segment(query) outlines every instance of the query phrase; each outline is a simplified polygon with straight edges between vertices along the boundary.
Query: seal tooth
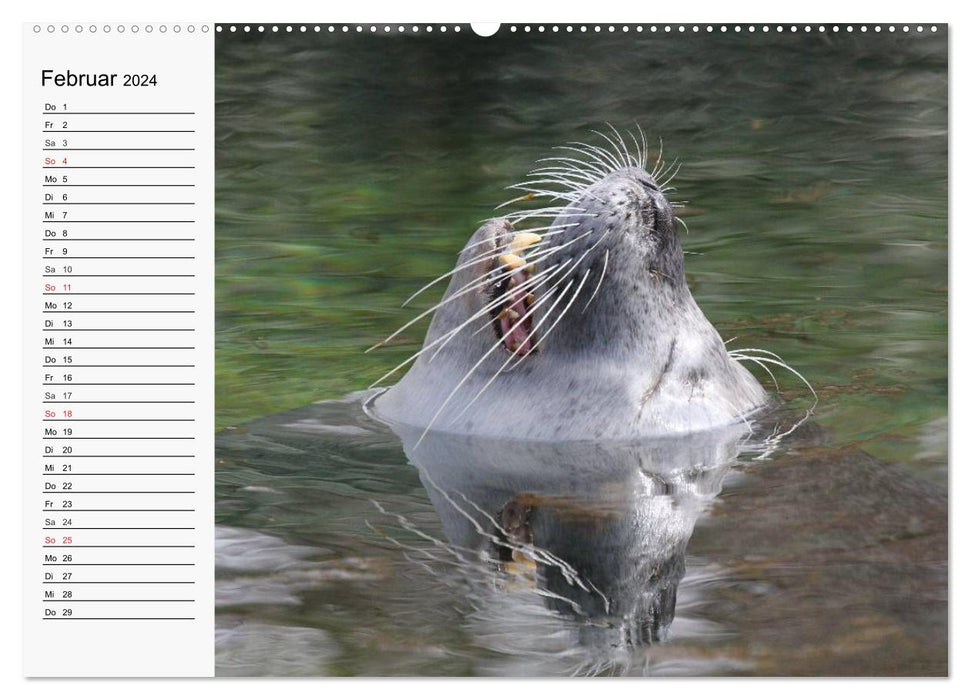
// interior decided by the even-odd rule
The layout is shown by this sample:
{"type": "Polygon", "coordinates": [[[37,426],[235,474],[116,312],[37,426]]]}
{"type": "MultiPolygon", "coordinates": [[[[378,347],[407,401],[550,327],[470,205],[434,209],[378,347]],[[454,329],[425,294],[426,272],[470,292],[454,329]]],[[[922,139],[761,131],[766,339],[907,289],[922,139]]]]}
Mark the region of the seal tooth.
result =
{"type": "Polygon", "coordinates": [[[510,244],[510,248],[513,253],[518,253],[542,240],[542,237],[534,233],[518,233],[512,240],[510,244]]]}
{"type": "Polygon", "coordinates": [[[536,562],[526,554],[520,550],[517,549],[512,551],[511,557],[512,561],[517,563],[527,568],[535,570],[536,566],[536,562]]]}
{"type": "Polygon", "coordinates": [[[525,295],[524,300],[526,304],[531,305],[535,302],[535,295],[531,293],[529,293],[525,295]]]}
{"type": "Polygon", "coordinates": [[[500,255],[498,261],[511,269],[516,269],[526,264],[525,260],[517,255],[511,253],[500,255]]]}

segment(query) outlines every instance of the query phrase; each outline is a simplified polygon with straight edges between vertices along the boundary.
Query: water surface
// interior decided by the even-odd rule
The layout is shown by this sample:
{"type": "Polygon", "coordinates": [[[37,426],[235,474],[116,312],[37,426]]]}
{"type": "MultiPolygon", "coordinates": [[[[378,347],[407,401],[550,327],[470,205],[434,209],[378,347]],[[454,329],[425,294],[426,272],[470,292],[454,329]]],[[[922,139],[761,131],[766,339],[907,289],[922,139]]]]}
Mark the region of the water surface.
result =
{"type": "MultiPolygon", "coordinates": [[[[946,672],[947,294],[947,70],[945,33],[718,36],[553,33],[475,38],[466,33],[413,37],[345,35],[219,36],[217,43],[217,499],[217,658],[220,674],[549,674],[588,673],[785,674],[938,674],[946,672]],[[644,487],[635,500],[616,500],[621,477],[596,479],[598,508],[553,478],[557,507],[539,508],[547,525],[575,507],[611,519],[618,512],[654,512],[648,532],[664,533],[661,522],[680,522],[679,558],[663,557],[666,580],[678,579],[676,605],[660,639],[584,644],[591,631],[541,594],[549,573],[525,559],[509,569],[467,560],[456,541],[424,468],[394,433],[366,418],[353,401],[304,406],[360,391],[419,347],[423,323],[378,353],[362,352],[436,300],[434,291],[406,310],[399,303],[425,282],[449,269],[466,238],[553,145],[587,139],[606,122],[663,137],[665,161],[680,160],[676,197],[688,201],[682,235],[689,284],[700,306],[727,340],[778,352],[812,382],[820,397],[813,423],[768,454],[742,449],[659,494],[644,487]]],[[[523,477],[483,491],[487,505],[519,512],[538,489],[523,477]]],[[[796,378],[780,376],[782,400],[798,416],[810,399],[796,378]]],[[[652,552],[616,546],[618,561],[648,562],[652,552]]],[[[639,542],[654,541],[641,530],[621,529],[639,542]]],[[[553,451],[544,464],[571,463],[553,451]]],[[[623,473],[651,475],[641,463],[623,473]]],[[[615,631],[624,624],[593,620],[615,631]]]]}

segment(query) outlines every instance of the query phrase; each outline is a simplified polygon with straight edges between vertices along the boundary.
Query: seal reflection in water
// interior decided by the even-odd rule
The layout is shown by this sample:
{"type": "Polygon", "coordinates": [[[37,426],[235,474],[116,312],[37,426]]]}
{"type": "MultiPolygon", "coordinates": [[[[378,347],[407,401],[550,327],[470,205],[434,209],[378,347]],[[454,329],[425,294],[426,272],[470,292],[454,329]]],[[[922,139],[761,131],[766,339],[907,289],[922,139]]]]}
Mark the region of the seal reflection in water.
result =
{"type": "Polygon", "coordinates": [[[737,456],[747,428],[738,424],[697,435],[634,441],[591,442],[498,441],[492,438],[399,427],[395,429],[411,462],[416,465],[453,552],[463,561],[474,610],[467,622],[479,638],[488,639],[521,657],[524,673],[532,660],[542,666],[544,654],[566,654],[575,673],[626,672],[650,662],[645,646],[664,640],[674,619],[678,587],[685,572],[685,552],[696,521],[721,488],[722,480],[737,456]]]}
{"type": "Polygon", "coordinates": [[[751,360],[765,367],[782,364],[778,357],[758,349],[730,352],[697,305],[686,284],[674,212],[666,196],[668,180],[660,160],[648,171],[644,139],[627,142],[617,134],[603,146],[580,144],[563,147],[566,155],[548,159],[518,188],[527,192],[512,203],[550,197],[550,206],[528,209],[487,221],[470,238],[453,270],[431,283],[452,279],[442,300],[393,334],[391,339],[433,312],[423,348],[387,375],[414,360],[406,375],[373,403],[372,412],[385,422],[459,433],[533,439],[610,439],[681,434],[742,422],[768,402],[762,386],[737,360],[751,360]]]}

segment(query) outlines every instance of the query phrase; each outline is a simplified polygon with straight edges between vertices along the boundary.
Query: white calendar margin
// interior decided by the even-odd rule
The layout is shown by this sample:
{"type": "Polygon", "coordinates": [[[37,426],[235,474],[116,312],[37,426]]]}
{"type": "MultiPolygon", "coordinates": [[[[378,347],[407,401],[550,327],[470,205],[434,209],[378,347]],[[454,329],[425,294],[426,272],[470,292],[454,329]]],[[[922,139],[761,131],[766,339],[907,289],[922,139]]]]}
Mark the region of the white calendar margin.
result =
{"type": "MultiPolygon", "coordinates": [[[[24,674],[37,677],[172,676],[210,676],[214,665],[214,463],[214,274],[214,32],[209,26],[181,24],[181,31],[118,31],[93,33],[88,29],[93,23],[41,23],[24,25],[23,146],[24,265],[23,332],[23,525],[24,549],[23,580],[24,674]],[[191,392],[192,446],[193,496],[191,566],[184,577],[196,581],[183,589],[196,601],[189,607],[178,608],[193,619],[85,618],[83,609],[96,609],[95,615],[143,614],[127,605],[82,603],[65,607],[80,608],[72,618],[60,615],[65,601],[42,602],[44,573],[60,574],[45,564],[44,553],[69,551],[41,549],[45,536],[62,533],[42,530],[44,499],[59,500],[43,493],[42,463],[54,457],[40,458],[44,446],[43,393],[40,377],[44,374],[41,343],[45,299],[61,299],[41,296],[43,263],[40,251],[51,244],[41,239],[45,225],[40,223],[42,185],[45,175],[59,171],[42,169],[42,123],[56,121],[53,115],[41,115],[47,103],[70,102],[73,110],[119,112],[190,110],[196,148],[191,154],[195,222],[179,230],[194,237],[192,324],[195,328],[191,392]],[[117,85],[106,88],[71,88],[41,87],[41,68],[62,72],[70,67],[74,72],[117,73],[117,85]],[[158,74],[158,85],[137,88],[121,86],[123,73],[158,74]],[[47,608],[57,612],[54,618],[42,617],[47,608]]],[[[121,115],[92,118],[114,125],[147,118],[121,115]]],[[[120,598],[139,597],[139,585],[117,585],[120,598]]],[[[91,581],[104,577],[97,568],[75,570],[91,581]]],[[[117,162],[120,156],[109,154],[93,162],[117,162]]],[[[111,522],[127,527],[123,512],[111,522]]],[[[99,463],[95,460],[81,463],[81,472],[99,463]]],[[[110,507],[133,507],[115,499],[110,507]]],[[[146,554],[131,554],[134,561],[146,560],[146,554]]],[[[111,425],[95,430],[113,435],[111,425]]],[[[92,116],[64,117],[82,122],[92,116]]],[[[76,536],[99,538],[80,530],[76,536]]],[[[114,535],[126,542],[123,531],[114,535]]]]}

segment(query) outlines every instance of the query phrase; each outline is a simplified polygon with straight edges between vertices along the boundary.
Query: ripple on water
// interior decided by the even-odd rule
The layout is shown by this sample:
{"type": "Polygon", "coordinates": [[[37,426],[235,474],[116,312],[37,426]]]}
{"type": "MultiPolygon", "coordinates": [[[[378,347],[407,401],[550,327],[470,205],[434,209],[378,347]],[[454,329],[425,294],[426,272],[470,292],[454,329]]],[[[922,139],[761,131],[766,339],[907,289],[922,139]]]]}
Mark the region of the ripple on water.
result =
{"type": "Polygon", "coordinates": [[[225,617],[217,618],[215,633],[215,664],[217,676],[314,676],[329,675],[329,664],[338,652],[338,647],[323,629],[275,625],[225,617]]]}

